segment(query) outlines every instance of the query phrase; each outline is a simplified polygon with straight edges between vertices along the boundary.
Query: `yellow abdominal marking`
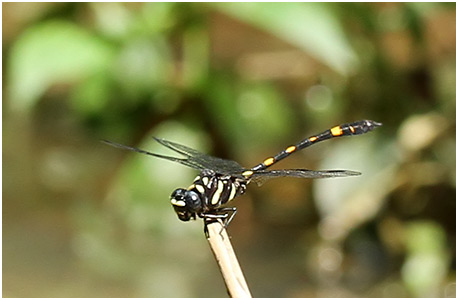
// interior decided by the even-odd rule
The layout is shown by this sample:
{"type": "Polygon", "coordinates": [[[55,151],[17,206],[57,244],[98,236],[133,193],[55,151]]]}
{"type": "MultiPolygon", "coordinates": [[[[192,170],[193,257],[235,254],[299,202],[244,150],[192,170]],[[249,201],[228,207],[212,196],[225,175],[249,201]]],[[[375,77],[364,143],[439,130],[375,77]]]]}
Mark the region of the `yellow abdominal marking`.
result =
{"type": "Polygon", "coordinates": [[[220,198],[222,191],[223,193],[224,185],[222,181],[218,181],[218,185],[217,189],[213,195],[212,199],[211,200],[211,204],[216,205],[218,202],[220,198]]]}
{"type": "Polygon", "coordinates": [[[349,126],[351,132],[354,133],[355,133],[355,130],[353,126],[349,126]]]}
{"type": "Polygon", "coordinates": [[[335,136],[339,136],[343,134],[342,128],[340,126],[336,126],[330,129],[332,135],[335,136]]]}
{"type": "Polygon", "coordinates": [[[314,137],[310,137],[309,140],[311,142],[313,142],[317,140],[318,139],[315,135],[314,137]]]}
{"type": "Polygon", "coordinates": [[[175,206],[178,206],[182,207],[186,206],[186,203],[185,202],[181,200],[171,199],[171,204],[175,206]]]}
{"type": "Polygon", "coordinates": [[[288,153],[292,153],[292,152],[296,151],[296,146],[290,146],[284,150],[288,153]]]}
{"type": "Polygon", "coordinates": [[[267,166],[269,166],[273,164],[275,160],[274,159],[273,157],[269,157],[271,158],[267,158],[263,163],[267,166]]]}
{"type": "Polygon", "coordinates": [[[242,174],[243,176],[247,178],[251,176],[251,174],[252,176],[254,172],[250,170],[246,170],[248,171],[244,171],[242,174]]]}

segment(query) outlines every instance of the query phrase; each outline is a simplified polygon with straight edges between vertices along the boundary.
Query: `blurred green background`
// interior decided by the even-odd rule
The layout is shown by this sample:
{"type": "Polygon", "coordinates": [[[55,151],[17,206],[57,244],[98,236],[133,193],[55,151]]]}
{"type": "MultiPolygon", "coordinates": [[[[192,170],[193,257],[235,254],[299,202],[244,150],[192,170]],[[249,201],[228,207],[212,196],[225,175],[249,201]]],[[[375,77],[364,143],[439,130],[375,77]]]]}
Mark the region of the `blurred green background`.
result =
{"type": "Polygon", "coordinates": [[[171,154],[150,138],[156,136],[176,141],[212,155],[232,159],[249,168],[288,145],[338,124],[369,118],[385,125],[366,135],[327,141],[301,152],[278,164],[279,168],[348,169],[364,173],[358,178],[310,180],[276,178],[259,187],[250,184],[247,194],[234,201],[239,211],[228,231],[254,297],[455,297],[456,231],[456,136],[456,3],[344,3],[206,3],[3,3],[3,297],[227,297],[224,284],[203,234],[201,221],[180,223],[169,203],[169,195],[176,187],[187,187],[198,173],[184,166],[107,146],[99,141],[104,138],[164,154],[171,154]]]}

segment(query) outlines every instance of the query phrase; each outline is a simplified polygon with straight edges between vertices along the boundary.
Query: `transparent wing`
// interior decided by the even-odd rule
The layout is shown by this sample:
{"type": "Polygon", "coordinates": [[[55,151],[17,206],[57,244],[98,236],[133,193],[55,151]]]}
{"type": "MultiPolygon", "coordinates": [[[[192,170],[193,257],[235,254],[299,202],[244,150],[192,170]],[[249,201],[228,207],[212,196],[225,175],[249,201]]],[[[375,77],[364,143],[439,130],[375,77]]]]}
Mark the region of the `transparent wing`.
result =
{"type": "Polygon", "coordinates": [[[327,178],[338,177],[357,176],[362,174],[354,171],[344,170],[322,170],[318,171],[303,169],[283,169],[279,170],[263,170],[254,172],[251,177],[253,181],[260,185],[266,181],[273,178],[284,177],[309,178],[315,179],[318,178],[327,178]]]}
{"type": "Polygon", "coordinates": [[[235,161],[223,159],[205,154],[200,152],[196,150],[180,144],[172,142],[167,140],[154,137],[156,141],[172,150],[181,154],[187,157],[186,160],[200,166],[204,169],[210,169],[215,171],[219,173],[232,175],[239,174],[247,169],[245,169],[235,161]]]}
{"type": "Polygon", "coordinates": [[[176,162],[184,165],[189,167],[201,170],[205,169],[204,167],[194,162],[190,161],[186,159],[179,158],[162,155],[153,153],[140,149],[133,147],[128,146],[113,142],[106,140],[102,140],[102,142],[115,147],[132,151],[164,159],[176,162]]]}
{"type": "Polygon", "coordinates": [[[128,146],[105,140],[101,141],[115,147],[132,151],[176,162],[189,167],[200,170],[208,169],[213,170],[218,173],[231,175],[238,174],[246,170],[235,161],[227,160],[207,155],[198,151],[180,144],[168,141],[164,139],[154,138],[156,141],[170,149],[186,157],[184,158],[180,158],[157,154],[133,147],[128,146]]]}

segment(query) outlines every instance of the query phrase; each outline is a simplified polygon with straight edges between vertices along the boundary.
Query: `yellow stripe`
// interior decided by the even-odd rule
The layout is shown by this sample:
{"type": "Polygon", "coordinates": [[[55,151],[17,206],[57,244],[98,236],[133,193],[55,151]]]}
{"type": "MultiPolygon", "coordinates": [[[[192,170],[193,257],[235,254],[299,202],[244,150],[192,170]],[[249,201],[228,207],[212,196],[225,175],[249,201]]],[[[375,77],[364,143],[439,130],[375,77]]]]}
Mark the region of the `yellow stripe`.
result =
{"type": "Polygon", "coordinates": [[[309,139],[310,142],[313,142],[317,140],[318,138],[315,136],[311,137],[309,139]]]}
{"type": "Polygon", "coordinates": [[[211,204],[216,205],[218,202],[220,198],[222,192],[224,188],[224,185],[222,181],[218,181],[218,187],[214,194],[211,200],[211,204]]]}
{"type": "Polygon", "coordinates": [[[195,185],[195,187],[202,195],[205,191],[205,190],[203,186],[201,185],[195,185]]]}
{"type": "Polygon", "coordinates": [[[330,129],[332,135],[335,136],[339,136],[343,134],[342,128],[340,126],[336,126],[330,129]]]}
{"type": "Polygon", "coordinates": [[[273,159],[275,158],[269,157],[271,158],[267,158],[263,163],[267,166],[269,166],[273,164],[275,160],[273,159]]]}
{"type": "Polygon", "coordinates": [[[205,186],[207,186],[209,182],[209,178],[207,177],[203,177],[202,179],[202,183],[203,182],[205,186]]]}
{"type": "Polygon", "coordinates": [[[355,133],[355,130],[353,126],[349,126],[351,132],[354,133],[355,133]]]}
{"type": "Polygon", "coordinates": [[[296,151],[296,146],[290,146],[285,150],[287,153],[291,153],[295,151],[296,151]]]}
{"type": "Polygon", "coordinates": [[[232,200],[235,196],[236,192],[236,188],[234,184],[235,183],[231,183],[231,191],[229,196],[228,201],[232,200]]]}

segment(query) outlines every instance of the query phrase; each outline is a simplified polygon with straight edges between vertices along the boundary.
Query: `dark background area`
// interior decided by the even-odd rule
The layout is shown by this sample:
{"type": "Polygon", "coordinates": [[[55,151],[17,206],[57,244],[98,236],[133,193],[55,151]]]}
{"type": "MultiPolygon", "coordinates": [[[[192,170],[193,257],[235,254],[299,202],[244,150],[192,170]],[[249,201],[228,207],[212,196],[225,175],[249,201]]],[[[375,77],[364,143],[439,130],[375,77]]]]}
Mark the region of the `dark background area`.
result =
{"type": "Polygon", "coordinates": [[[201,220],[185,223],[178,220],[169,203],[170,193],[177,187],[188,187],[198,172],[180,165],[107,146],[99,141],[104,138],[163,154],[171,154],[151,139],[155,135],[251,167],[289,145],[338,124],[367,118],[385,124],[370,134],[327,141],[295,154],[273,168],[346,169],[363,172],[362,177],[310,180],[284,178],[268,181],[263,186],[249,185],[247,193],[232,202],[239,210],[228,231],[254,297],[456,297],[456,130],[456,3],[206,3],[3,3],[3,182],[3,297],[226,297],[223,281],[203,234],[201,220]]]}

